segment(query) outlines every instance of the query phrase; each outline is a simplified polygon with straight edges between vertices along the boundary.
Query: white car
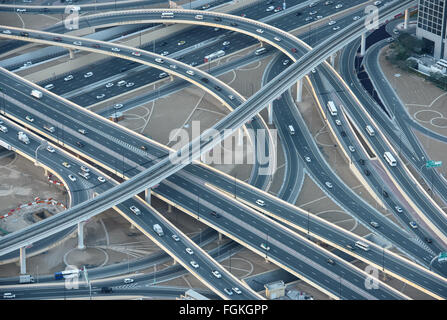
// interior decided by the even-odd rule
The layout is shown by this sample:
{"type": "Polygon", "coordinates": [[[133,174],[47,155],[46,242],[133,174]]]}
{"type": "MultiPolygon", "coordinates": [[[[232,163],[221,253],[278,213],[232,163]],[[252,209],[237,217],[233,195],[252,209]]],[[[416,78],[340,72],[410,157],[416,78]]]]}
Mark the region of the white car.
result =
{"type": "Polygon", "coordinates": [[[281,38],[275,36],[274,39],[275,41],[280,42],[281,40],[281,38]]]}
{"type": "Polygon", "coordinates": [[[141,214],[141,211],[136,206],[132,206],[129,208],[134,214],[139,215],[141,214]]]}
{"type": "Polygon", "coordinates": [[[411,228],[416,229],[418,228],[417,224],[413,221],[410,221],[409,224],[411,227],[411,228]]]}
{"type": "Polygon", "coordinates": [[[11,31],[9,30],[3,30],[3,32],[1,33],[7,34],[11,34],[11,31]]]}
{"type": "Polygon", "coordinates": [[[229,296],[233,295],[233,293],[230,289],[226,288],[224,288],[224,290],[229,296]]]}
{"type": "Polygon", "coordinates": [[[350,145],[349,147],[348,145],[348,149],[352,152],[355,152],[355,148],[354,147],[350,145]]]}
{"type": "Polygon", "coordinates": [[[159,74],[159,78],[162,79],[169,76],[168,75],[166,72],[163,72],[159,74]]]}
{"type": "Polygon", "coordinates": [[[270,12],[274,10],[275,7],[273,6],[269,6],[266,10],[266,12],[270,12]]]}
{"type": "Polygon", "coordinates": [[[212,273],[216,278],[220,279],[221,278],[221,274],[218,272],[220,271],[214,270],[213,269],[212,273]]]}
{"type": "Polygon", "coordinates": [[[371,221],[370,224],[372,226],[375,228],[378,228],[379,227],[379,223],[375,222],[376,221],[371,221]]]}
{"type": "Polygon", "coordinates": [[[101,176],[98,176],[97,180],[98,178],[98,182],[99,181],[103,183],[106,182],[105,178],[101,176]]]}
{"type": "Polygon", "coordinates": [[[228,97],[230,100],[234,100],[235,99],[233,95],[229,95],[228,97]]]}
{"type": "Polygon", "coordinates": [[[311,158],[307,156],[305,157],[305,161],[309,163],[310,161],[311,163],[311,158]]]}
{"type": "Polygon", "coordinates": [[[46,85],[43,87],[47,90],[50,90],[54,88],[55,87],[53,83],[52,85],[51,83],[46,85]]]}
{"type": "Polygon", "coordinates": [[[271,250],[269,249],[271,248],[264,243],[260,243],[262,244],[260,245],[262,249],[266,250],[267,251],[271,250]]]}
{"type": "Polygon", "coordinates": [[[73,79],[74,78],[73,75],[69,75],[65,77],[64,80],[65,81],[69,81],[73,79]]]}
{"type": "Polygon", "coordinates": [[[181,240],[180,239],[176,234],[173,234],[172,237],[173,240],[177,242],[181,240]]]}
{"type": "Polygon", "coordinates": [[[314,15],[318,13],[316,12],[318,11],[314,10],[310,12],[309,15],[314,15]]]}
{"type": "Polygon", "coordinates": [[[230,45],[230,41],[224,41],[222,45],[225,46],[226,46],[230,45]]]}
{"type": "Polygon", "coordinates": [[[401,212],[403,211],[401,207],[397,206],[395,206],[395,210],[399,213],[403,213],[401,212]]]}
{"type": "Polygon", "coordinates": [[[128,82],[126,85],[127,88],[130,87],[134,86],[135,84],[132,82],[128,82]]]}
{"type": "Polygon", "coordinates": [[[186,73],[192,76],[196,75],[195,74],[194,71],[190,70],[187,70],[186,73]]]}
{"type": "Polygon", "coordinates": [[[72,166],[67,162],[63,162],[62,165],[67,168],[70,168],[72,166]]]}
{"type": "Polygon", "coordinates": [[[107,83],[105,87],[108,88],[112,87],[113,85],[114,87],[114,83],[112,82],[108,82],[110,83],[107,83]]]}
{"type": "Polygon", "coordinates": [[[27,115],[26,118],[26,120],[30,122],[34,122],[34,118],[30,117],[32,116],[27,115]]]}
{"type": "Polygon", "coordinates": [[[339,119],[336,119],[335,122],[337,126],[341,126],[342,123],[341,122],[339,119]]]}
{"type": "Polygon", "coordinates": [[[164,63],[164,60],[160,58],[156,58],[155,61],[158,63],[164,63]]]}
{"type": "Polygon", "coordinates": [[[170,53],[167,51],[165,51],[161,53],[162,56],[166,56],[170,53]]]}
{"type": "Polygon", "coordinates": [[[116,47],[115,47],[111,49],[112,51],[116,52],[120,52],[120,49],[116,47]]]}
{"type": "Polygon", "coordinates": [[[123,104],[115,104],[114,107],[114,109],[121,109],[123,106],[123,104]]]}
{"type": "Polygon", "coordinates": [[[88,73],[84,74],[84,78],[88,78],[92,76],[93,76],[93,72],[86,72],[88,73]]]}
{"type": "Polygon", "coordinates": [[[331,20],[328,24],[330,26],[336,24],[336,21],[335,20],[331,20]]]}
{"type": "Polygon", "coordinates": [[[87,134],[87,130],[85,129],[78,129],[78,132],[84,135],[87,134]]]}
{"type": "Polygon", "coordinates": [[[328,188],[332,188],[333,187],[332,183],[328,182],[325,182],[325,184],[328,188]]]}
{"type": "Polygon", "coordinates": [[[334,7],[337,9],[339,9],[343,7],[343,5],[342,4],[338,4],[334,7]]]}
{"type": "Polygon", "coordinates": [[[314,67],[311,71],[312,73],[316,73],[316,69],[314,67]]]}
{"type": "Polygon", "coordinates": [[[194,261],[190,261],[191,266],[197,269],[198,267],[199,269],[199,266],[197,262],[193,260],[194,261]]]}
{"type": "Polygon", "coordinates": [[[82,42],[80,41],[74,41],[73,44],[78,46],[82,46],[82,42]]]}
{"type": "Polygon", "coordinates": [[[336,26],[331,29],[335,31],[336,31],[340,29],[340,26],[336,26]]]}
{"type": "Polygon", "coordinates": [[[71,174],[69,176],[68,174],[68,178],[72,181],[75,182],[76,181],[76,177],[71,174]]]}
{"type": "Polygon", "coordinates": [[[140,54],[142,53],[135,51],[131,53],[133,54],[131,55],[138,56],[138,57],[142,55],[140,54]]]}
{"type": "Polygon", "coordinates": [[[101,99],[105,97],[105,94],[99,94],[101,95],[97,95],[96,98],[97,99],[101,99]]]}
{"type": "Polygon", "coordinates": [[[53,147],[49,146],[46,148],[48,152],[53,153],[55,152],[55,149],[53,147]]]}
{"type": "Polygon", "coordinates": [[[359,16],[354,16],[353,19],[355,21],[359,20],[361,17],[359,16]]]}
{"type": "Polygon", "coordinates": [[[380,5],[382,2],[380,1],[375,1],[374,4],[376,6],[380,5]]]}
{"type": "Polygon", "coordinates": [[[130,278],[125,278],[124,281],[125,284],[133,283],[134,281],[134,279],[130,278]]]}
{"type": "Polygon", "coordinates": [[[283,65],[286,66],[290,63],[290,60],[286,59],[283,61],[283,65]]]}
{"type": "Polygon", "coordinates": [[[86,172],[90,172],[90,169],[83,165],[82,164],[81,169],[82,171],[86,172]]]}
{"type": "Polygon", "coordinates": [[[235,293],[239,295],[243,293],[242,292],[238,287],[233,287],[232,289],[235,293]]]}
{"type": "Polygon", "coordinates": [[[191,255],[194,254],[193,250],[191,248],[187,247],[185,250],[187,253],[191,255]]]}
{"type": "Polygon", "coordinates": [[[260,206],[265,206],[265,202],[263,200],[259,199],[256,200],[256,204],[258,204],[260,206]]]}
{"type": "Polygon", "coordinates": [[[173,65],[168,66],[172,69],[177,69],[177,66],[172,64],[173,65]]]}
{"type": "Polygon", "coordinates": [[[259,28],[260,29],[256,29],[256,33],[257,32],[261,34],[264,33],[264,30],[259,28]]]}

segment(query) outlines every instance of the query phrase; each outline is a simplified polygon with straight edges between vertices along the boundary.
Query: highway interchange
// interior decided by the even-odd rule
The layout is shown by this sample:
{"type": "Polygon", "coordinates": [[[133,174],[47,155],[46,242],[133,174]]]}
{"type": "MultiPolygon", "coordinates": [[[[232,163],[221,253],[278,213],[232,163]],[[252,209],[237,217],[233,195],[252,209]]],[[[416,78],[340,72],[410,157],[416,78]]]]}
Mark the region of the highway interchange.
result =
{"type": "MultiPolygon", "coordinates": [[[[182,233],[170,225],[153,209],[134,198],[140,208],[144,208],[143,219],[136,216],[127,209],[132,205],[127,199],[129,194],[133,195],[152,186],[159,185],[151,190],[153,194],[167,201],[182,207],[185,212],[203,221],[208,225],[261,255],[266,254],[268,259],[308,281],[332,297],[344,299],[381,299],[408,298],[384,284],[375,292],[365,292],[361,287],[366,275],[339,258],[314,244],[302,236],[294,233],[247,206],[253,207],[283,223],[304,231],[307,223],[307,232],[338,246],[345,251],[352,254],[345,246],[354,242],[356,236],[340,230],[316,217],[309,218],[304,211],[266,194],[238,180],[237,201],[227,196],[214,194],[215,186],[231,194],[234,187],[233,179],[203,165],[197,163],[186,166],[182,164],[171,168],[168,159],[157,161],[166,157],[169,150],[147,139],[139,137],[132,132],[116,126],[89,112],[85,112],[82,108],[45,91],[45,97],[37,101],[29,96],[30,89],[35,87],[9,72],[3,71],[1,77],[2,92],[7,96],[2,112],[17,124],[33,131],[56,144],[62,145],[71,153],[79,154],[110,174],[131,179],[110,190],[115,183],[100,184],[94,188],[101,194],[88,202],[86,198],[76,199],[72,204],[79,211],[68,210],[63,214],[65,218],[49,219],[26,230],[26,235],[18,233],[1,240],[2,253],[6,253],[60,231],[115,204],[118,211],[152,239],[157,238],[150,226],[156,221],[163,221],[164,228],[172,228],[177,235],[182,233]],[[115,196],[113,204],[109,200],[119,187],[123,189],[138,179],[142,180],[137,189],[136,184],[119,197],[115,196]],[[40,129],[49,122],[56,126],[63,123],[53,135],[40,129]],[[266,235],[271,248],[267,253],[260,251],[259,246],[266,235]],[[266,209],[253,206],[254,201],[262,197],[266,200],[266,209]],[[22,120],[30,112],[36,120],[31,124],[22,120]],[[88,128],[89,136],[83,136],[75,131],[79,128],[88,128]],[[329,255],[337,262],[335,266],[328,265],[326,261],[329,255]],[[201,196],[200,208],[197,212],[196,195],[200,191],[201,196]],[[216,218],[209,215],[210,210],[220,212],[221,218],[216,218]],[[143,153],[139,148],[143,144],[147,145],[148,151],[143,153]],[[82,141],[84,147],[75,146],[77,141],[82,141]],[[331,239],[331,232],[336,233],[338,239],[331,239]],[[322,224],[327,230],[318,231],[322,224]],[[252,221],[250,226],[242,221],[252,221]],[[151,178],[151,173],[155,173],[156,179],[151,178]],[[183,170],[171,175],[181,167],[183,170]],[[101,146],[97,141],[106,141],[101,146]],[[271,202],[267,201],[268,197],[273,198],[271,202]],[[318,226],[313,227],[314,221],[318,226]]],[[[203,56],[203,52],[219,49],[220,44],[214,43],[206,50],[190,55],[179,63],[173,59],[168,62],[179,66],[173,71],[151,61],[157,56],[143,50],[137,61],[141,63],[145,57],[150,66],[163,67],[159,70],[171,72],[188,81],[203,88],[230,107],[235,108],[237,112],[231,112],[226,123],[220,121],[214,128],[236,128],[244,123],[278,96],[277,93],[285,91],[300,77],[309,73],[313,86],[324,91],[333,90],[343,102],[348,112],[355,112],[348,107],[355,104],[354,99],[345,91],[328,65],[324,62],[315,74],[309,72],[344,43],[356,38],[360,33],[353,26],[348,34],[331,36],[328,40],[323,39],[321,44],[309,42],[316,47],[306,54],[308,48],[291,36],[282,31],[262,25],[265,31],[261,38],[257,32],[260,23],[252,23],[245,18],[235,17],[234,21],[238,21],[237,29],[224,19],[234,19],[226,15],[215,15],[209,11],[211,25],[247,33],[263,40],[289,54],[289,59],[301,61],[283,71],[282,58],[277,58],[266,75],[266,82],[263,89],[245,102],[236,92],[210,75],[182,63],[190,63],[203,56]],[[202,78],[206,76],[210,81],[204,84],[186,74],[185,69],[191,69],[202,78]],[[327,89],[320,76],[326,78],[334,87],[327,89]],[[279,72],[283,77],[280,81],[272,80],[279,72]],[[275,44],[274,35],[283,37],[281,41],[275,44]],[[223,21],[216,21],[214,17],[224,17],[223,21]],[[338,42],[330,47],[326,43],[333,43],[335,38],[338,42]],[[229,95],[235,95],[237,99],[228,99],[229,95]],[[224,90],[214,90],[217,85],[224,90]],[[296,48],[293,55],[289,48],[296,48]],[[340,42],[337,37],[343,38],[340,42]]],[[[425,269],[433,257],[446,246],[443,238],[436,239],[430,247],[421,241],[409,237],[408,230],[403,230],[384,217],[346,187],[324,160],[316,161],[322,157],[309,134],[303,121],[293,104],[293,97],[286,91],[281,97],[273,102],[274,122],[280,131],[281,141],[290,153],[288,163],[302,168],[305,161],[304,157],[311,155],[314,160],[306,164],[306,170],[319,185],[343,208],[370,228],[371,217],[380,222],[380,228],[372,230],[389,240],[398,248],[409,255],[422,266],[407,262],[390,253],[386,255],[386,264],[390,274],[397,275],[423,288],[438,298],[446,298],[446,284],[445,279],[425,269]],[[286,127],[293,123],[296,131],[295,136],[291,140],[286,127]],[[324,183],[329,180],[334,184],[335,188],[328,188],[324,183]]],[[[426,197],[419,195],[412,184],[403,185],[407,179],[405,173],[395,177],[406,193],[410,193],[415,206],[423,206],[424,213],[431,213],[428,218],[435,219],[436,228],[445,233],[444,223],[441,213],[426,197]]],[[[230,284],[218,285],[211,275],[210,269],[199,269],[200,275],[195,274],[214,291],[224,298],[229,298],[222,292],[224,287],[242,287],[242,283],[234,284],[235,278],[228,274],[204,253],[199,266],[211,264],[214,269],[219,269],[230,284]]],[[[54,41],[55,34],[46,34],[31,30],[26,38],[54,45],[65,45],[71,48],[77,48],[72,45],[74,38],[63,35],[58,36],[63,40],[54,41]]],[[[88,48],[89,50],[110,53],[110,48],[118,47],[127,52],[127,57],[123,56],[124,52],[112,55],[136,61],[132,54],[136,50],[95,40],[82,39],[83,43],[100,43],[100,50],[88,48]]],[[[384,250],[372,245],[373,250],[364,253],[357,250],[355,254],[378,266],[385,264],[384,250]]],[[[52,81],[56,87],[55,93],[63,95],[89,85],[90,80],[71,81],[72,86],[62,86],[62,80],[52,81]]],[[[75,103],[85,106],[95,103],[94,96],[104,93],[104,86],[98,89],[69,98],[75,103]]],[[[284,182],[283,187],[287,192],[281,193],[280,198],[293,202],[300,190],[295,188],[297,177],[288,176],[289,180],[284,182]]],[[[140,12],[119,14],[120,19],[124,18],[141,23],[159,22],[160,10],[154,10],[154,19],[146,14],[140,18],[140,12]]],[[[160,71],[151,68],[149,73],[142,67],[138,74],[130,74],[141,86],[156,80],[160,71]]],[[[163,242],[160,246],[191,271],[186,258],[181,256],[181,250],[163,242]]],[[[247,42],[247,36],[231,35],[231,45],[235,44],[233,51],[257,42],[253,39],[247,42]]],[[[184,16],[176,13],[176,22],[194,23],[197,12],[180,11],[184,16]]],[[[68,171],[61,167],[62,157],[71,157],[65,151],[57,163],[52,159],[40,159],[48,168],[68,171]]],[[[109,81],[108,77],[122,69],[122,64],[114,64],[114,68],[108,70],[101,75],[103,84],[109,81]]],[[[411,0],[387,10],[387,15],[391,16],[414,3],[411,0]]],[[[365,126],[363,115],[351,114],[360,128],[365,126]]],[[[380,185],[379,180],[374,174],[368,177],[370,185],[380,185]]],[[[260,181],[251,181],[255,187],[266,189],[265,179],[260,181]]],[[[384,152],[382,144],[372,144],[378,155],[384,152]]],[[[23,144],[11,139],[10,143],[23,152],[23,144]]],[[[338,137],[345,142],[345,149],[354,134],[350,132],[349,137],[338,137]]],[[[257,296],[248,289],[241,297],[250,298],[257,296]]],[[[329,99],[317,91],[323,107],[329,99]]],[[[355,162],[368,156],[357,153],[352,157],[355,162]]],[[[111,23],[113,19],[108,16],[105,21],[98,18],[98,24],[111,23]]],[[[260,118],[249,125],[264,127],[260,118]]],[[[174,50],[175,44],[172,40],[170,46],[166,45],[164,51],[174,50]]],[[[78,191],[79,186],[67,186],[74,200],[73,188],[78,191]]],[[[256,15],[246,10],[248,18],[259,19],[256,15]]],[[[121,94],[117,87],[116,90],[107,90],[107,94],[121,94]]],[[[390,199],[387,204],[392,212],[395,203],[390,199]]],[[[352,22],[352,14],[345,19],[347,26],[352,22]]],[[[74,77],[80,77],[86,70],[80,70],[74,77]]],[[[299,174],[299,169],[290,167],[290,171],[299,174]]],[[[187,83],[183,82],[171,85],[180,87],[187,83]]],[[[182,234],[182,242],[190,241],[182,234]]],[[[439,188],[443,188],[443,181],[439,180],[439,188]]],[[[189,44],[194,39],[185,37],[189,44]]],[[[415,234],[422,239],[426,234],[415,234]]],[[[202,143],[209,149],[213,145],[202,143]]],[[[198,44],[206,39],[196,39],[198,44]]],[[[199,248],[194,247],[194,251],[201,252],[199,248]]],[[[197,158],[195,154],[187,159],[197,158]]],[[[147,45],[147,50],[151,50],[151,45],[147,45]]],[[[256,177],[256,165],[253,171],[256,177]]],[[[312,32],[307,36],[312,39],[312,32]]],[[[27,151],[32,159],[32,152],[27,151]]],[[[280,28],[279,24],[271,24],[280,28]]],[[[358,22],[359,30],[362,23],[358,22]]],[[[152,98],[147,96],[145,101],[152,98]]],[[[295,27],[289,25],[288,29],[295,27]]],[[[65,177],[60,179],[66,181],[65,177]]]]}

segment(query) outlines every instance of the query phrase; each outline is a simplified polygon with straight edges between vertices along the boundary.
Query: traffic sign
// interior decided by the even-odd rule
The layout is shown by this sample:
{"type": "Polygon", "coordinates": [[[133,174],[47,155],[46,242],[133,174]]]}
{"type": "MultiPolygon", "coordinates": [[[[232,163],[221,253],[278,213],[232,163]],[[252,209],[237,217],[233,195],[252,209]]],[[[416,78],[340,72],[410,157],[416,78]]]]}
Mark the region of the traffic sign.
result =
{"type": "Polygon", "coordinates": [[[438,161],[430,160],[426,162],[426,166],[427,168],[438,167],[442,166],[442,161],[438,161]]]}
{"type": "Polygon", "coordinates": [[[442,252],[444,253],[440,253],[438,257],[438,262],[441,262],[439,263],[446,261],[447,261],[447,252],[442,252]]]}

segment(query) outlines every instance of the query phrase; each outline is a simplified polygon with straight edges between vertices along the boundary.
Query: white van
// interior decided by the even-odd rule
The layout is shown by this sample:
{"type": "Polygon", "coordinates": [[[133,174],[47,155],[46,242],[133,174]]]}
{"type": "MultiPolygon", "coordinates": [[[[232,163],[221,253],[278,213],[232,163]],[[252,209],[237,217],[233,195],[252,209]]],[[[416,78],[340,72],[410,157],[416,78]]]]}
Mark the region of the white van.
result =
{"type": "Polygon", "coordinates": [[[4,133],[7,133],[8,131],[7,127],[2,125],[0,125],[0,131],[4,133]]]}
{"type": "Polygon", "coordinates": [[[172,12],[164,12],[161,14],[161,18],[172,18],[174,17],[174,13],[172,12]]]}
{"type": "Polygon", "coordinates": [[[54,88],[54,84],[50,84],[52,83],[46,85],[43,87],[47,90],[50,90],[54,88]]]}
{"type": "Polygon", "coordinates": [[[295,133],[294,127],[291,125],[289,125],[288,128],[291,135],[294,135],[295,133]]]}
{"type": "Polygon", "coordinates": [[[123,86],[127,84],[128,83],[124,80],[122,80],[118,82],[117,85],[117,86],[121,87],[119,86],[123,86]]]}
{"type": "Polygon", "coordinates": [[[374,130],[373,129],[370,125],[367,125],[365,129],[366,129],[367,133],[371,136],[374,136],[375,134],[374,130]]]}
{"type": "Polygon", "coordinates": [[[255,51],[255,55],[259,55],[263,54],[267,51],[266,48],[260,48],[255,51]]]}
{"type": "Polygon", "coordinates": [[[196,15],[195,18],[197,20],[203,20],[203,15],[196,15]]]}
{"type": "Polygon", "coordinates": [[[45,126],[44,124],[44,129],[52,133],[56,132],[55,131],[55,128],[54,127],[47,124],[45,126]]]}
{"type": "Polygon", "coordinates": [[[15,298],[15,294],[9,293],[4,293],[3,296],[4,299],[10,299],[15,298]]]}

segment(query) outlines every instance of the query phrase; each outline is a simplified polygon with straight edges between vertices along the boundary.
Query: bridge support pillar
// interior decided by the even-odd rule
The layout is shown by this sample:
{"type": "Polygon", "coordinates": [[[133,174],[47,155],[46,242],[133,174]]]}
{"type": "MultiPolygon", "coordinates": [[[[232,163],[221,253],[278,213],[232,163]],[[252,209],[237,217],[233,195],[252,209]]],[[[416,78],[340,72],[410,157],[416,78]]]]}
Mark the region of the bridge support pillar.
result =
{"type": "Polygon", "coordinates": [[[171,74],[170,76],[170,81],[173,82],[174,80],[174,78],[171,74]]]}
{"type": "Polygon", "coordinates": [[[20,274],[26,274],[26,249],[25,247],[21,247],[20,250],[20,274]]]}
{"type": "Polygon", "coordinates": [[[243,139],[244,133],[242,128],[239,128],[238,131],[237,136],[238,134],[238,141],[237,145],[240,146],[244,145],[243,144],[243,139]]]}
{"type": "Polygon", "coordinates": [[[78,249],[82,250],[85,249],[84,240],[84,221],[78,223],[78,249]]]}
{"type": "Polygon", "coordinates": [[[172,211],[172,205],[170,204],[168,204],[168,213],[171,213],[172,211]]]}
{"type": "Polygon", "coordinates": [[[330,58],[330,63],[332,67],[335,67],[335,59],[336,55],[335,53],[331,55],[330,58]]]}
{"type": "Polygon", "coordinates": [[[303,79],[299,79],[301,80],[298,80],[297,84],[296,95],[296,102],[300,103],[301,101],[302,103],[302,99],[303,83],[303,79]]]}
{"type": "Polygon", "coordinates": [[[365,55],[366,49],[366,33],[363,33],[361,36],[361,51],[360,55],[363,57],[365,55]]]}
{"type": "Polygon", "coordinates": [[[407,9],[405,10],[404,21],[404,29],[406,30],[408,29],[409,17],[409,9],[407,9]]]}
{"type": "Polygon", "coordinates": [[[133,230],[135,229],[134,223],[133,225],[131,222],[130,227],[130,229],[133,230]]]}
{"type": "Polygon", "coordinates": [[[177,264],[177,262],[174,258],[172,264],[173,266],[177,264]]]}
{"type": "Polygon", "coordinates": [[[145,200],[150,206],[151,204],[151,188],[149,188],[145,190],[145,200]]]}
{"type": "Polygon", "coordinates": [[[271,102],[268,106],[268,124],[270,124],[270,126],[273,122],[273,110],[272,105],[273,107],[273,102],[271,102]]]}
{"type": "Polygon", "coordinates": [[[72,59],[74,59],[74,50],[72,49],[68,49],[69,51],[69,57],[70,61],[72,59]]]}
{"type": "Polygon", "coordinates": [[[219,232],[218,235],[218,241],[219,243],[222,242],[222,233],[219,232]]]}
{"type": "Polygon", "coordinates": [[[44,174],[47,178],[48,176],[48,170],[46,169],[44,169],[44,174]]]}

